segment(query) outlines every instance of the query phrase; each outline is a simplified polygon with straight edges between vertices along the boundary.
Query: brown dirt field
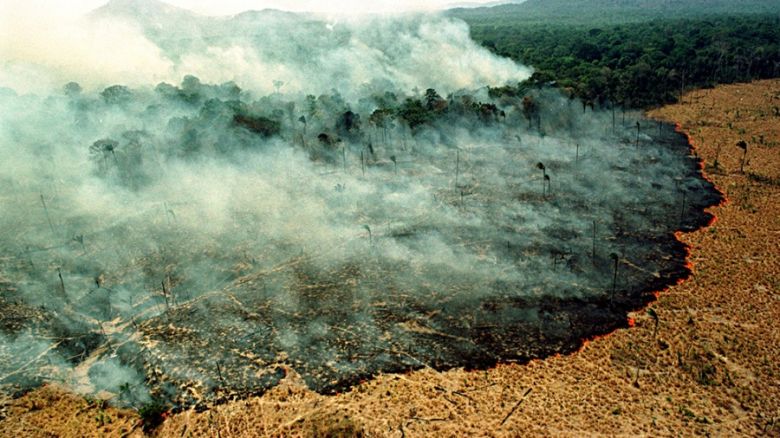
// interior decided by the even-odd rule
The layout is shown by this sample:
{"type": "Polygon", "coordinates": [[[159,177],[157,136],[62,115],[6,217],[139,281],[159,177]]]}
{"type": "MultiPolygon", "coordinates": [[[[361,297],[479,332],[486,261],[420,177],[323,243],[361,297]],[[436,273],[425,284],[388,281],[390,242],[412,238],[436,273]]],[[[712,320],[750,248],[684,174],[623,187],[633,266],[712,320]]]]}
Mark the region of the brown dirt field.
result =
{"type": "MultiPolygon", "coordinates": [[[[591,342],[576,354],[533,361],[525,365],[507,364],[484,371],[453,370],[445,373],[427,369],[402,375],[383,375],[336,396],[321,396],[308,390],[294,374],[264,396],[219,406],[202,413],[188,411],[171,416],[154,434],[163,437],[210,436],[377,436],[400,437],[427,436],[780,436],[780,331],[776,327],[780,312],[780,79],[692,92],[685,96],[684,103],[650,111],[649,116],[677,122],[688,133],[705,163],[707,174],[726,195],[729,201],[711,210],[718,218],[711,227],[679,237],[691,247],[692,278],[661,293],[658,301],[651,306],[659,320],[656,332],[654,319],[644,310],[633,315],[637,326],[591,342]],[[749,143],[744,173],[739,171],[743,152],[735,145],[740,139],[749,143]]],[[[141,436],[137,417],[129,411],[101,408],[53,387],[45,387],[17,400],[0,400],[1,436],[121,436],[129,432],[141,436]],[[110,424],[100,417],[101,413],[111,418],[110,424]]]]}

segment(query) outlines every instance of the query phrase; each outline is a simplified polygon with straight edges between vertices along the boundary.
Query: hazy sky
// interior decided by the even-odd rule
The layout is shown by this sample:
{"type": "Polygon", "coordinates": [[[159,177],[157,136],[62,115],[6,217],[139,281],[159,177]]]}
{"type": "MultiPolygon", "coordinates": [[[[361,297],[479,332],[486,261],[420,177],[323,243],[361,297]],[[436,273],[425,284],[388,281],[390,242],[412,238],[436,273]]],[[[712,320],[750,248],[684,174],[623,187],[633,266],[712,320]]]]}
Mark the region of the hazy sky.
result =
{"type": "MultiPolygon", "coordinates": [[[[166,0],[167,3],[208,15],[221,15],[232,14],[248,10],[258,10],[270,8],[294,11],[304,11],[336,13],[395,12],[403,11],[440,9],[454,4],[471,3],[494,3],[494,0],[399,0],[391,1],[369,0],[241,0],[166,0]]],[[[61,16],[78,16],[105,4],[108,0],[75,0],[71,1],[51,0],[0,0],[0,14],[8,15],[21,8],[25,10],[36,10],[44,13],[55,14],[61,16]]]]}
{"type": "MultiPolygon", "coordinates": [[[[239,12],[244,10],[270,8],[299,11],[332,12],[391,12],[409,10],[439,9],[458,2],[458,0],[401,0],[389,1],[367,0],[332,0],[328,1],[314,0],[225,0],[218,2],[207,0],[171,0],[170,3],[178,5],[204,13],[214,14],[239,12]]],[[[474,0],[473,3],[486,3],[492,0],[474,0]]]]}

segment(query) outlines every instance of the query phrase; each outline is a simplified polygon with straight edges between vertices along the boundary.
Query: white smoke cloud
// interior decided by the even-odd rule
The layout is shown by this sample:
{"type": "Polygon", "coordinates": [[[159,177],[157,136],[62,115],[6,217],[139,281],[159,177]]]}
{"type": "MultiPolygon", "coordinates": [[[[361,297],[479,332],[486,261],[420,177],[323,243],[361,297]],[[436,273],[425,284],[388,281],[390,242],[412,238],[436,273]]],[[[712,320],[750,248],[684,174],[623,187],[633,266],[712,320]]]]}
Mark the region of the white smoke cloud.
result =
{"type": "Polygon", "coordinates": [[[22,92],[48,90],[59,88],[68,81],[77,80],[86,85],[98,86],[120,80],[124,83],[136,85],[166,78],[173,65],[161,55],[160,50],[131,25],[113,20],[98,22],[88,22],[82,19],[66,18],[57,14],[57,7],[53,10],[39,6],[35,7],[26,6],[3,11],[3,24],[0,28],[0,86],[12,88],[22,92]]]}
{"type": "Polygon", "coordinates": [[[233,81],[260,94],[274,91],[274,81],[284,81],[283,91],[319,94],[335,88],[347,92],[367,85],[390,82],[400,90],[432,87],[448,93],[457,89],[521,81],[530,75],[530,70],[509,60],[496,57],[470,39],[467,26],[462,22],[427,16],[396,18],[361,17],[327,22],[312,16],[292,16],[275,13],[255,13],[231,21],[207,19],[181,10],[170,14],[164,5],[126,2],[110,4],[88,18],[64,19],[53,11],[25,8],[14,11],[0,35],[0,85],[24,92],[57,88],[69,80],[90,88],[100,88],[116,83],[135,85],[161,82],[178,83],[184,75],[191,74],[211,83],[233,81]]]}

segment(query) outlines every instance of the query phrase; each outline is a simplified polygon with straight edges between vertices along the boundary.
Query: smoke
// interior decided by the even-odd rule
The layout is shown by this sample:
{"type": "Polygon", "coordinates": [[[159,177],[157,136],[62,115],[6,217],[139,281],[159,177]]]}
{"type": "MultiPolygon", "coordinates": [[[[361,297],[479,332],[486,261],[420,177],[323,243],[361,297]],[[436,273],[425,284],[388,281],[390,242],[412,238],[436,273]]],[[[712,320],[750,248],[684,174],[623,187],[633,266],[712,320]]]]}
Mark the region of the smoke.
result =
{"type": "Polygon", "coordinates": [[[272,10],[247,12],[228,18],[211,18],[153,1],[115,0],[84,17],[63,19],[62,15],[37,8],[23,7],[11,10],[0,36],[3,64],[0,70],[0,85],[26,92],[49,91],[67,81],[75,81],[89,89],[101,89],[116,82],[135,86],[166,81],[174,84],[190,73],[209,83],[237,82],[247,89],[263,94],[277,91],[320,94],[335,89],[352,98],[358,98],[366,89],[383,90],[391,86],[401,90],[435,88],[443,92],[472,87],[516,82],[528,78],[530,70],[506,59],[497,58],[471,40],[466,23],[435,16],[415,14],[389,17],[367,16],[326,19],[317,15],[301,15],[272,10]]]}
{"type": "Polygon", "coordinates": [[[137,28],[118,20],[107,20],[96,22],[70,16],[54,5],[27,2],[22,5],[5,5],[2,12],[2,25],[0,29],[0,86],[12,88],[20,92],[45,92],[60,88],[66,82],[74,80],[88,86],[96,87],[120,79],[126,83],[140,84],[163,80],[171,68],[170,62],[164,59],[157,47],[141,35],[137,28]]]}
{"type": "MultiPolygon", "coordinates": [[[[626,310],[648,301],[651,290],[684,275],[682,247],[673,239],[673,230],[698,226],[706,219],[701,210],[716,200],[676,133],[631,113],[625,123],[609,111],[595,112],[550,90],[517,85],[530,71],[475,46],[464,24],[437,17],[415,16],[330,23],[308,16],[266,13],[218,19],[200,17],[174,29],[158,25],[193,17],[177,10],[115,9],[144,3],[120,2],[91,14],[90,24],[119,19],[136,32],[135,40],[150,58],[119,50],[115,70],[86,65],[70,70],[47,57],[18,56],[11,66],[29,65],[54,77],[101,85],[94,90],[73,84],[43,93],[26,95],[27,77],[14,77],[15,90],[1,93],[0,168],[0,241],[0,387],[22,389],[57,378],[84,392],[109,391],[121,402],[138,406],[157,396],[185,404],[267,389],[283,377],[282,367],[294,366],[314,389],[328,392],[378,372],[429,366],[471,366],[571,350],[585,337],[623,324],[626,310]],[[180,80],[158,84],[154,68],[123,73],[142,57],[180,80]],[[483,85],[508,83],[501,93],[483,85]]],[[[100,57],[88,44],[79,53],[100,57]]]]}

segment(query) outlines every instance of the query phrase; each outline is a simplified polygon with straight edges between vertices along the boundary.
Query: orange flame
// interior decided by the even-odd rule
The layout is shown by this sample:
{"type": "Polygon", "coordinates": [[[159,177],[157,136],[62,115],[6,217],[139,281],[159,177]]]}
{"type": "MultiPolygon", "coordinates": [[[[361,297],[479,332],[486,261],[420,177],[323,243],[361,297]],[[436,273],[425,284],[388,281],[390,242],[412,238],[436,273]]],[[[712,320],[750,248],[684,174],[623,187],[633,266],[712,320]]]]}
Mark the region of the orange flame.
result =
{"type": "MultiPolygon", "coordinates": [[[[581,352],[592,342],[596,342],[607,337],[614,332],[610,333],[609,333],[601,335],[595,335],[588,338],[583,339],[581,344],[577,351],[577,352],[581,352]]],[[[559,357],[559,354],[554,355],[559,357]]]]}
{"type": "MultiPolygon", "coordinates": [[[[684,131],[682,126],[679,122],[675,122],[675,131],[685,136],[690,146],[692,151],[698,151],[698,148],[694,140],[688,132],[684,131]]],[[[706,174],[704,167],[704,160],[701,156],[697,154],[700,159],[698,162],[698,167],[701,172],[703,178],[714,185],[714,181],[706,174]]],[[[716,187],[716,190],[720,193],[721,197],[721,203],[717,206],[725,205],[729,203],[729,201],[725,193],[716,187]]]]}

